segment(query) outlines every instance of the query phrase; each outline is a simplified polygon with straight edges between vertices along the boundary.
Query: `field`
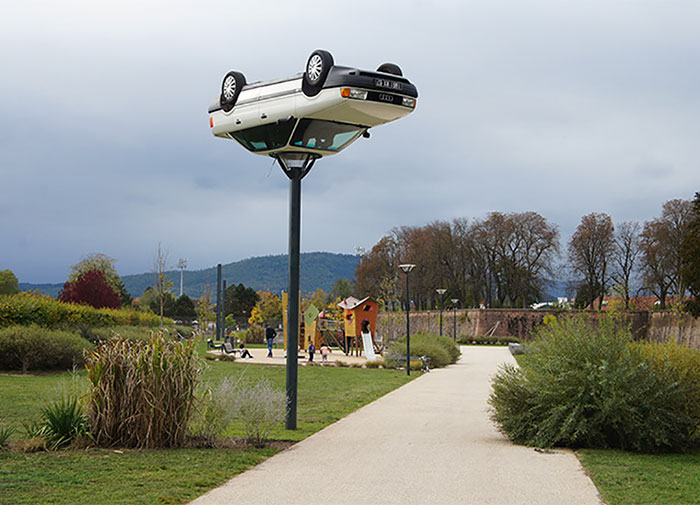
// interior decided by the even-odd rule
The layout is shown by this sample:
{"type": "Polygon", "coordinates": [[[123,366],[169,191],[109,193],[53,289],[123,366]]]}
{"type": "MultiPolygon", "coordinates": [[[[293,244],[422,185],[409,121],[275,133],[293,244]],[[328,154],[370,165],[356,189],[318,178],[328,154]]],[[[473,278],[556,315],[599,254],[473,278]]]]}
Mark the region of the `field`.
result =
{"type": "MultiPolygon", "coordinates": [[[[268,449],[235,449],[120,450],[92,449],[25,454],[0,452],[0,493],[3,505],[44,503],[51,504],[97,503],[104,504],[175,504],[187,502],[281,450],[274,445],[268,449]]],[[[401,371],[326,367],[299,367],[298,430],[288,431],[281,425],[271,434],[276,440],[299,441],[410,380],[401,371]]],[[[18,430],[12,438],[16,440],[23,436],[22,423],[29,423],[37,420],[44,405],[67,390],[86,390],[85,373],[66,373],[29,376],[0,375],[0,418],[18,430]]],[[[286,367],[259,365],[235,362],[207,362],[203,381],[215,384],[225,377],[242,377],[252,381],[265,377],[277,388],[284,389],[286,367]]]]}

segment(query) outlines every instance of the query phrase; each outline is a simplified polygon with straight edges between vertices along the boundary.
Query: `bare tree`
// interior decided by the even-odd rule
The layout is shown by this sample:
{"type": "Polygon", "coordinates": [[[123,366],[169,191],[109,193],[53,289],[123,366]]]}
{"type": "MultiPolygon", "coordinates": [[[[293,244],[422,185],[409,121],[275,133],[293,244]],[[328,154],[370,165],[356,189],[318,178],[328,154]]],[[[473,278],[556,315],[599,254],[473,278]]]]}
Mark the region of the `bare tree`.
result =
{"type": "Polygon", "coordinates": [[[167,267],[167,259],[168,255],[167,251],[163,251],[160,243],[159,242],[154,259],[152,272],[153,272],[155,279],[155,290],[158,298],[161,328],[164,326],[164,319],[163,317],[166,293],[169,293],[173,283],[166,278],[167,267]]]}
{"type": "Polygon", "coordinates": [[[661,309],[665,309],[667,295],[678,294],[681,298],[688,287],[681,273],[681,245],[688,226],[692,210],[692,202],[684,200],[676,199],[664,203],[661,217],[645,223],[641,238],[641,244],[643,276],[647,289],[659,298],[661,309]]]}
{"type": "Polygon", "coordinates": [[[625,300],[625,307],[628,311],[630,307],[631,287],[633,277],[637,269],[637,262],[640,252],[640,226],[638,222],[628,221],[618,224],[614,238],[613,270],[611,276],[616,288],[625,300]]]}
{"type": "Polygon", "coordinates": [[[569,259],[569,266],[580,281],[579,285],[584,288],[587,295],[587,305],[592,304],[595,299],[599,297],[599,307],[601,306],[609,284],[609,268],[614,249],[614,225],[609,215],[602,213],[592,213],[582,217],[581,222],[572,237],[568,247],[569,259]]]}

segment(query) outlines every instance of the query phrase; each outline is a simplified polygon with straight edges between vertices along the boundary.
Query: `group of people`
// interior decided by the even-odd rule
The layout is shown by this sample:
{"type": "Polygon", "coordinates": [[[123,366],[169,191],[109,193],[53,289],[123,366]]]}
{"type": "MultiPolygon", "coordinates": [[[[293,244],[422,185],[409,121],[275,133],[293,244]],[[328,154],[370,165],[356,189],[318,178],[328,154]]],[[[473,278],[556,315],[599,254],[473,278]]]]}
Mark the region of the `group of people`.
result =
{"type": "MultiPolygon", "coordinates": [[[[277,334],[275,329],[271,326],[267,326],[265,331],[267,335],[265,335],[268,351],[267,357],[269,358],[273,357],[273,344],[277,334]]],[[[321,343],[320,350],[323,363],[328,362],[328,358],[332,351],[330,347],[324,342],[321,343]]],[[[308,362],[314,362],[314,355],[316,352],[316,348],[313,342],[309,342],[307,349],[308,357],[308,362]]],[[[246,348],[244,343],[239,343],[239,349],[241,354],[241,358],[253,358],[253,357],[249,350],[246,348]]]]}

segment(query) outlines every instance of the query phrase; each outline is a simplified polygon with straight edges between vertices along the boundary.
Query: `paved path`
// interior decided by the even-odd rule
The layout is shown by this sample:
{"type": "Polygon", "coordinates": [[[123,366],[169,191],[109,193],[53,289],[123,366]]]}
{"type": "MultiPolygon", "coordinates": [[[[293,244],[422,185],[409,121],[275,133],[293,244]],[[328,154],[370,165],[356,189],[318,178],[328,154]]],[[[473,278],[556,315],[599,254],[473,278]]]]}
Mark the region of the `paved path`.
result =
{"type": "Polygon", "coordinates": [[[507,349],[498,347],[462,347],[463,355],[456,365],[426,374],[310,437],[192,502],[197,505],[242,504],[306,505],[348,504],[369,505],[373,504],[552,505],[598,505],[602,503],[595,488],[572,452],[561,450],[546,454],[512,444],[497,432],[488,418],[486,401],[490,392],[490,379],[500,363],[513,360],[507,349]]]}

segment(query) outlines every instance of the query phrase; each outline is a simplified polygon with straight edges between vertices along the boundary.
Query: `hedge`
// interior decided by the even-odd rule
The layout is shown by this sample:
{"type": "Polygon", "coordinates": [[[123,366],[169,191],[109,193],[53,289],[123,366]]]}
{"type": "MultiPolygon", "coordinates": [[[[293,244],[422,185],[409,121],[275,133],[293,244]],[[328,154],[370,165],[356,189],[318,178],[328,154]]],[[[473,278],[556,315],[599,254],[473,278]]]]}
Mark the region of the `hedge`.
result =
{"type": "Polygon", "coordinates": [[[79,366],[83,365],[83,350],[94,346],[74,332],[48,329],[34,325],[30,326],[16,326],[0,329],[0,370],[21,370],[25,372],[40,370],[69,369],[75,365],[79,366]]]}
{"type": "MultiPolygon", "coordinates": [[[[460,351],[454,343],[452,338],[429,333],[419,333],[411,336],[410,345],[411,357],[419,357],[424,355],[430,358],[429,367],[434,368],[443,367],[456,362],[460,355],[460,351]]],[[[385,354],[385,360],[388,367],[404,366],[406,357],[406,339],[404,337],[390,344],[385,354]]]]}
{"type": "MultiPolygon", "coordinates": [[[[30,325],[34,324],[46,328],[70,328],[84,326],[95,327],[118,326],[126,325],[131,326],[144,326],[155,327],[160,325],[160,317],[154,314],[138,311],[134,309],[97,309],[89,306],[60,302],[48,296],[24,292],[12,295],[0,296],[0,328],[15,325],[30,325]]],[[[167,320],[169,324],[173,324],[172,320],[167,320]]]]}

